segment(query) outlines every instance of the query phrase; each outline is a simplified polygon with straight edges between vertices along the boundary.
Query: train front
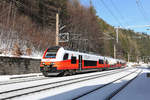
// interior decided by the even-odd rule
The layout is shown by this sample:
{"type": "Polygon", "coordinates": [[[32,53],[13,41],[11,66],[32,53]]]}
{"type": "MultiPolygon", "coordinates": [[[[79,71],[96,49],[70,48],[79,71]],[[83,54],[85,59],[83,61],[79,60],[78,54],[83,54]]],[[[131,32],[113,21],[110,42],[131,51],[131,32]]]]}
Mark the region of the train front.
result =
{"type": "Polygon", "coordinates": [[[60,57],[62,54],[61,50],[62,51],[63,51],[61,47],[55,46],[57,47],[53,47],[46,49],[43,55],[40,66],[40,70],[43,74],[43,75],[47,77],[53,75],[57,75],[61,73],[61,70],[57,70],[57,66],[58,68],[57,63],[58,62],[61,60],[60,57]]]}

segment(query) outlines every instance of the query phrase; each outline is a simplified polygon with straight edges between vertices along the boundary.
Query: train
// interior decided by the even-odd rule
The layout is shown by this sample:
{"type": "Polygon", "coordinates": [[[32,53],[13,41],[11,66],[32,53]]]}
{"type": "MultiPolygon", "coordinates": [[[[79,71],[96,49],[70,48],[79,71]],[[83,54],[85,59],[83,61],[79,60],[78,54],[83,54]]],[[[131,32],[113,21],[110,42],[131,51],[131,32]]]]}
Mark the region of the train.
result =
{"type": "Polygon", "coordinates": [[[56,46],[55,47],[51,47],[46,49],[44,52],[43,56],[41,60],[40,66],[40,70],[46,78],[47,77],[51,75],[56,75],[60,76],[67,75],[71,75],[75,74],[79,72],[94,71],[101,71],[111,69],[122,68],[126,66],[126,61],[118,59],[110,58],[112,57],[107,57],[95,54],[87,53],[76,51],[71,50],[64,47],[56,46]]]}

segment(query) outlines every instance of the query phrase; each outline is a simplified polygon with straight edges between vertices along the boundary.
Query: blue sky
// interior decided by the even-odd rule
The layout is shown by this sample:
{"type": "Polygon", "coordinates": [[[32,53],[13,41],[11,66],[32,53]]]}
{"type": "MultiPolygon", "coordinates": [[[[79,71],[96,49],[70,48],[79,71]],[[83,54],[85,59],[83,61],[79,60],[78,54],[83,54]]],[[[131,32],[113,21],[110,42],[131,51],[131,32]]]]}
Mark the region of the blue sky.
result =
{"type": "MultiPolygon", "coordinates": [[[[130,29],[132,29],[137,32],[145,32],[149,34],[150,34],[150,30],[146,30],[149,29],[150,29],[150,27],[143,27],[146,25],[150,25],[150,0],[91,0],[92,2],[92,4],[95,8],[97,12],[97,15],[104,20],[109,24],[116,27],[118,26],[125,27],[123,28],[130,26],[130,29]]],[[[90,0],[80,0],[80,1],[83,5],[88,6],[90,5],[90,0]]]]}

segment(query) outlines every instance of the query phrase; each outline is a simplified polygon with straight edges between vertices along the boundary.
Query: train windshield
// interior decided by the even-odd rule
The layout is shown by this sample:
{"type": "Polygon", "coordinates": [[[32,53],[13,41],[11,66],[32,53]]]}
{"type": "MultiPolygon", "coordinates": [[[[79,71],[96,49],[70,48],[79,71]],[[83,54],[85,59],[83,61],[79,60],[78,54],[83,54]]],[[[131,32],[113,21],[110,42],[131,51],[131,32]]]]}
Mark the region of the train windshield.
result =
{"type": "Polygon", "coordinates": [[[47,52],[45,56],[45,58],[56,58],[56,52],[47,52]]]}
{"type": "Polygon", "coordinates": [[[56,48],[52,47],[54,48],[49,48],[46,53],[45,56],[45,58],[56,58],[56,54],[59,48],[54,47],[56,48]]]}

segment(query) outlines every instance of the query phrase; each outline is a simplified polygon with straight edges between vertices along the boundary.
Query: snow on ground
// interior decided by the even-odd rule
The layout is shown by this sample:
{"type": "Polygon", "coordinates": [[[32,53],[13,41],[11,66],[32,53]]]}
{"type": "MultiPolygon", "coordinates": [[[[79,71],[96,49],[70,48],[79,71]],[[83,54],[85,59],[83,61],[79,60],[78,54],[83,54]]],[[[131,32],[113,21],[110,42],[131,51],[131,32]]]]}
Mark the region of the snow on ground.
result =
{"type": "Polygon", "coordinates": [[[138,65],[144,64],[145,63],[141,63],[131,62],[127,62],[127,66],[130,67],[132,67],[138,65]]]}
{"type": "Polygon", "coordinates": [[[142,67],[140,68],[144,70],[143,71],[141,75],[132,82],[118,94],[111,100],[150,100],[150,77],[147,77],[147,73],[150,73],[150,69],[147,69],[146,67],[142,67]]]}
{"type": "MultiPolygon", "coordinates": [[[[38,85],[41,84],[45,84],[51,82],[55,82],[64,80],[71,79],[75,78],[88,76],[97,74],[110,72],[112,70],[109,71],[97,72],[85,74],[80,75],[82,74],[70,76],[60,77],[51,77],[47,79],[43,80],[34,81],[32,82],[33,81],[29,82],[20,83],[12,84],[10,85],[0,86],[0,92],[7,90],[17,89],[25,87],[38,85]]],[[[16,75],[13,77],[18,77],[21,75],[16,75]]],[[[120,70],[119,68],[118,70],[120,70]]],[[[7,79],[7,76],[6,77],[7,79]]]]}
{"type": "MultiPolygon", "coordinates": [[[[110,95],[117,89],[119,88],[130,80],[135,77],[138,73],[133,73],[135,74],[132,74],[118,81],[114,82],[112,82],[114,83],[107,86],[104,88],[98,90],[90,94],[79,99],[80,100],[88,100],[86,99],[92,100],[94,96],[94,100],[104,100],[110,95]]],[[[118,99],[121,100],[123,99],[118,99]]]]}
{"type": "MultiPolygon", "coordinates": [[[[102,77],[95,79],[78,83],[62,87],[58,88],[54,88],[54,89],[36,93],[34,94],[27,95],[22,97],[16,98],[16,100],[52,100],[70,100],[74,97],[86,92],[97,87],[101,86],[110,82],[135,70],[137,69],[130,69],[132,70],[125,71],[118,74],[102,77]]],[[[144,64],[140,67],[138,67],[138,69],[142,69],[143,71],[140,75],[125,88],[111,100],[149,100],[150,96],[149,94],[150,92],[150,86],[149,88],[150,78],[149,78],[146,77],[146,73],[150,73],[150,69],[148,69],[148,67],[149,65],[144,64]]],[[[113,91],[118,88],[123,84],[134,77],[135,77],[136,73],[131,75],[130,76],[125,78],[120,81],[115,82],[107,87],[107,88],[96,91],[89,95],[85,97],[81,98],[81,100],[102,100],[113,91]]],[[[1,91],[6,90],[6,89],[9,90],[17,88],[21,88],[23,87],[35,85],[39,84],[43,84],[49,82],[61,81],[62,80],[86,76],[93,75],[99,73],[105,73],[110,71],[103,71],[105,72],[100,72],[84,74],[71,76],[63,77],[51,78],[44,80],[42,80],[31,82],[20,83],[12,85],[1,86],[1,91]]],[[[4,80],[7,79],[11,79],[9,78],[13,76],[5,76],[4,80]]],[[[3,81],[2,76],[0,76],[0,81],[3,81]]],[[[17,75],[14,77],[19,76],[21,75],[17,75]]]]}
{"type": "Polygon", "coordinates": [[[34,76],[32,77],[37,76],[41,76],[43,74],[39,73],[32,73],[30,74],[15,75],[0,75],[0,82],[3,81],[8,81],[12,79],[23,78],[30,77],[34,76]]]}
{"type": "Polygon", "coordinates": [[[43,57],[41,56],[28,56],[22,55],[24,56],[20,56],[20,58],[26,58],[37,59],[41,59],[43,57]]]}
{"type": "Polygon", "coordinates": [[[21,55],[23,56],[17,56],[11,55],[7,54],[9,55],[0,54],[0,57],[12,57],[25,58],[37,59],[41,59],[43,57],[40,55],[35,55],[37,56],[33,55],[35,56],[30,55],[32,56],[21,55]]]}
{"type": "MultiPolygon", "coordinates": [[[[16,99],[27,100],[31,99],[34,100],[40,100],[38,99],[43,100],[70,100],[74,97],[86,92],[97,87],[101,86],[110,82],[119,78],[120,77],[130,73],[135,70],[137,69],[130,69],[132,70],[128,70],[123,72],[108,76],[101,77],[96,79],[91,80],[78,83],[70,85],[69,85],[62,87],[56,88],[42,92],[37,93],[30,95],[24,96],[16,99]]],[[[93,98],[92,96],[93,100],[95,100],[94,96],[93,98]]]]}

